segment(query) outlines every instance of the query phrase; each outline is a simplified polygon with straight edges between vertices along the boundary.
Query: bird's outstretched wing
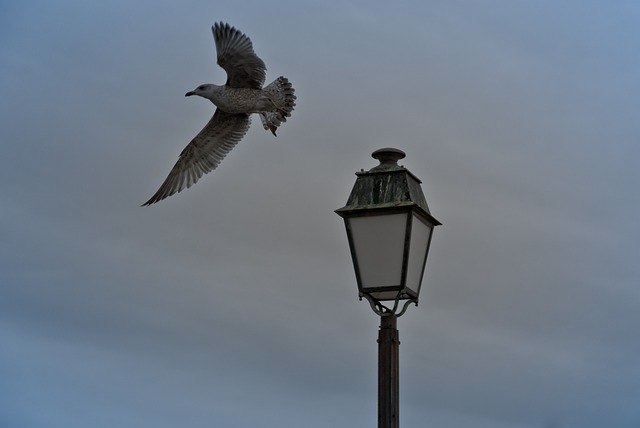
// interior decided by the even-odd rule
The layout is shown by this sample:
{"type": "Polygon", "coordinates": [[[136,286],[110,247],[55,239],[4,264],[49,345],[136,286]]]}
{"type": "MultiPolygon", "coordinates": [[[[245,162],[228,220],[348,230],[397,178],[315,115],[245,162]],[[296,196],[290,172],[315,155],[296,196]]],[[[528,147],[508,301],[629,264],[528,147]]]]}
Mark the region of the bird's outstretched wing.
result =
{"type": "Polygon", "coordinates": [[[227,73],[227,85],[236,88],[246,88],[261,89],[266,77],[266,67],[263,61],[255,54],[251,41],[247,36],[228,24],[220,22],[213,25],[212,29],[217,52],[217,64],[221,66],[227,73]]]}
{"type": "Polygon", "coordinates": [[[160,201],[194,184],[205,174],[216,168],[222,160],[244,136],[249,128],[251,118],[245,114],[230,114],[217,109],[212,118],[184,149],[181,153],[178,160],[159,189],[143,206],[147,206],[160,201]]]}

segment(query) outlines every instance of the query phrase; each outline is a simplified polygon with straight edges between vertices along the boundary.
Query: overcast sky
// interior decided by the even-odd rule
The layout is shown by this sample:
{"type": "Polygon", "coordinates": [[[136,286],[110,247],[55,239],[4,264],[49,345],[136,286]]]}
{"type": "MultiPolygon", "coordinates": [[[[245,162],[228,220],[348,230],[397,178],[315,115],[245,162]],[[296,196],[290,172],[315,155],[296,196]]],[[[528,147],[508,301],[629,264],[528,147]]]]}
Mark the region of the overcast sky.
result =
{"type": "Polygon", "coordinates": [[[358,295],[342,220],[332,211],[344,205],[359,170],[377,165],[370,152],[389,145],[407,152],[403,164],[420,179],[433,215],[444,224],[434,234],[420,302],[400,319],[400,426],[446,428],[634,428],[640,426],[640,78],[640,7],[637,1],[252,1],[4,1],[0,5],[0,142],[0,427],[33,428],[375,427],[377,418],[377,317],[358,295]],[[201,83],[224,83],[225,72],[217,66],[210,26],[216,21],[228,22],[247,34],[267,66],[267,82],[283,74],[295,85],[298,107],[275,138],[256,120],[245,138],[216,169],[190,189],[148,208],[139,206],[155,192],[185,146],[214,113],[208,100],[183,97],[201,83]]]}

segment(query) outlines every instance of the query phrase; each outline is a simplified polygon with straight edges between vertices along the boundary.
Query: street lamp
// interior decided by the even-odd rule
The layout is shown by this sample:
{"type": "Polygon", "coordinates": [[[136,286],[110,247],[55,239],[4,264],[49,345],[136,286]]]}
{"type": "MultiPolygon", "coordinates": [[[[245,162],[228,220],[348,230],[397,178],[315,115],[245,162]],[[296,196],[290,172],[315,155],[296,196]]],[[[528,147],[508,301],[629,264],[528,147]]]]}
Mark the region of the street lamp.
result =
{"type": "Polygon", "coordinates": [[[367,171],[356,172],[357,179],[346,205],[335,212],[344,219],[360,297],[366,299],[375,313],[381,317],[379,336],[379,373],[378,428],[398,428],[399,404],[398,398],[399,382],[397,317],[404,314],[410,303],[418,304],[421,283],[434,227],[442,224],[431,215],[420,185],[421,181],[397,162],[405,157],[405,152],[392,148],[383,148],[372,153],[372,157],[380,161],[379,165],[367,171]],[[384,305],[385,301],[392,301],[391,307],[384,305]],[[399,307],[401,300],[404,306],[399,307]]]}

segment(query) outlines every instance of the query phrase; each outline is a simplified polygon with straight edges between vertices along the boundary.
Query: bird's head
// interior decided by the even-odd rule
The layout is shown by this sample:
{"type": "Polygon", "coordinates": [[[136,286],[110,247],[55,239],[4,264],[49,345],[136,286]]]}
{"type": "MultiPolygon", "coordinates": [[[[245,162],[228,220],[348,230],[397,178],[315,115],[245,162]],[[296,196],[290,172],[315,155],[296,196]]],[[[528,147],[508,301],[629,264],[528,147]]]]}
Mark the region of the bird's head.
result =
{"type": "Polygon", "coordinates": [[[206,98],[210,99],[216,85],[210,84],[203,84],[201,85],[200,85],[195,89],[186,93],[185,96],[189,96],[196,95],[206,98]]]}

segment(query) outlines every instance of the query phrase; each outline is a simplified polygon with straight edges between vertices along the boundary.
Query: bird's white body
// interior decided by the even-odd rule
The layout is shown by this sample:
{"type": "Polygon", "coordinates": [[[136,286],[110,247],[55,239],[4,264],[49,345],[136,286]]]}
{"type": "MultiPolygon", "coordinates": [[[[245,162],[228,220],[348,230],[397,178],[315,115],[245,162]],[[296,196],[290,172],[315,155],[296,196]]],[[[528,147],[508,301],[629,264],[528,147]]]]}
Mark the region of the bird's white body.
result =
{"type": "Polygon", "coordinates": [[[227,113],[234,114],[241,114],[264,113],[277,110],[277,106],[275,105],[268,92],[261,89],[245,88],[233,88],[225,85],[205,84],[187,94],[198,95],[208,99],[220,109],[227,113]]]}

